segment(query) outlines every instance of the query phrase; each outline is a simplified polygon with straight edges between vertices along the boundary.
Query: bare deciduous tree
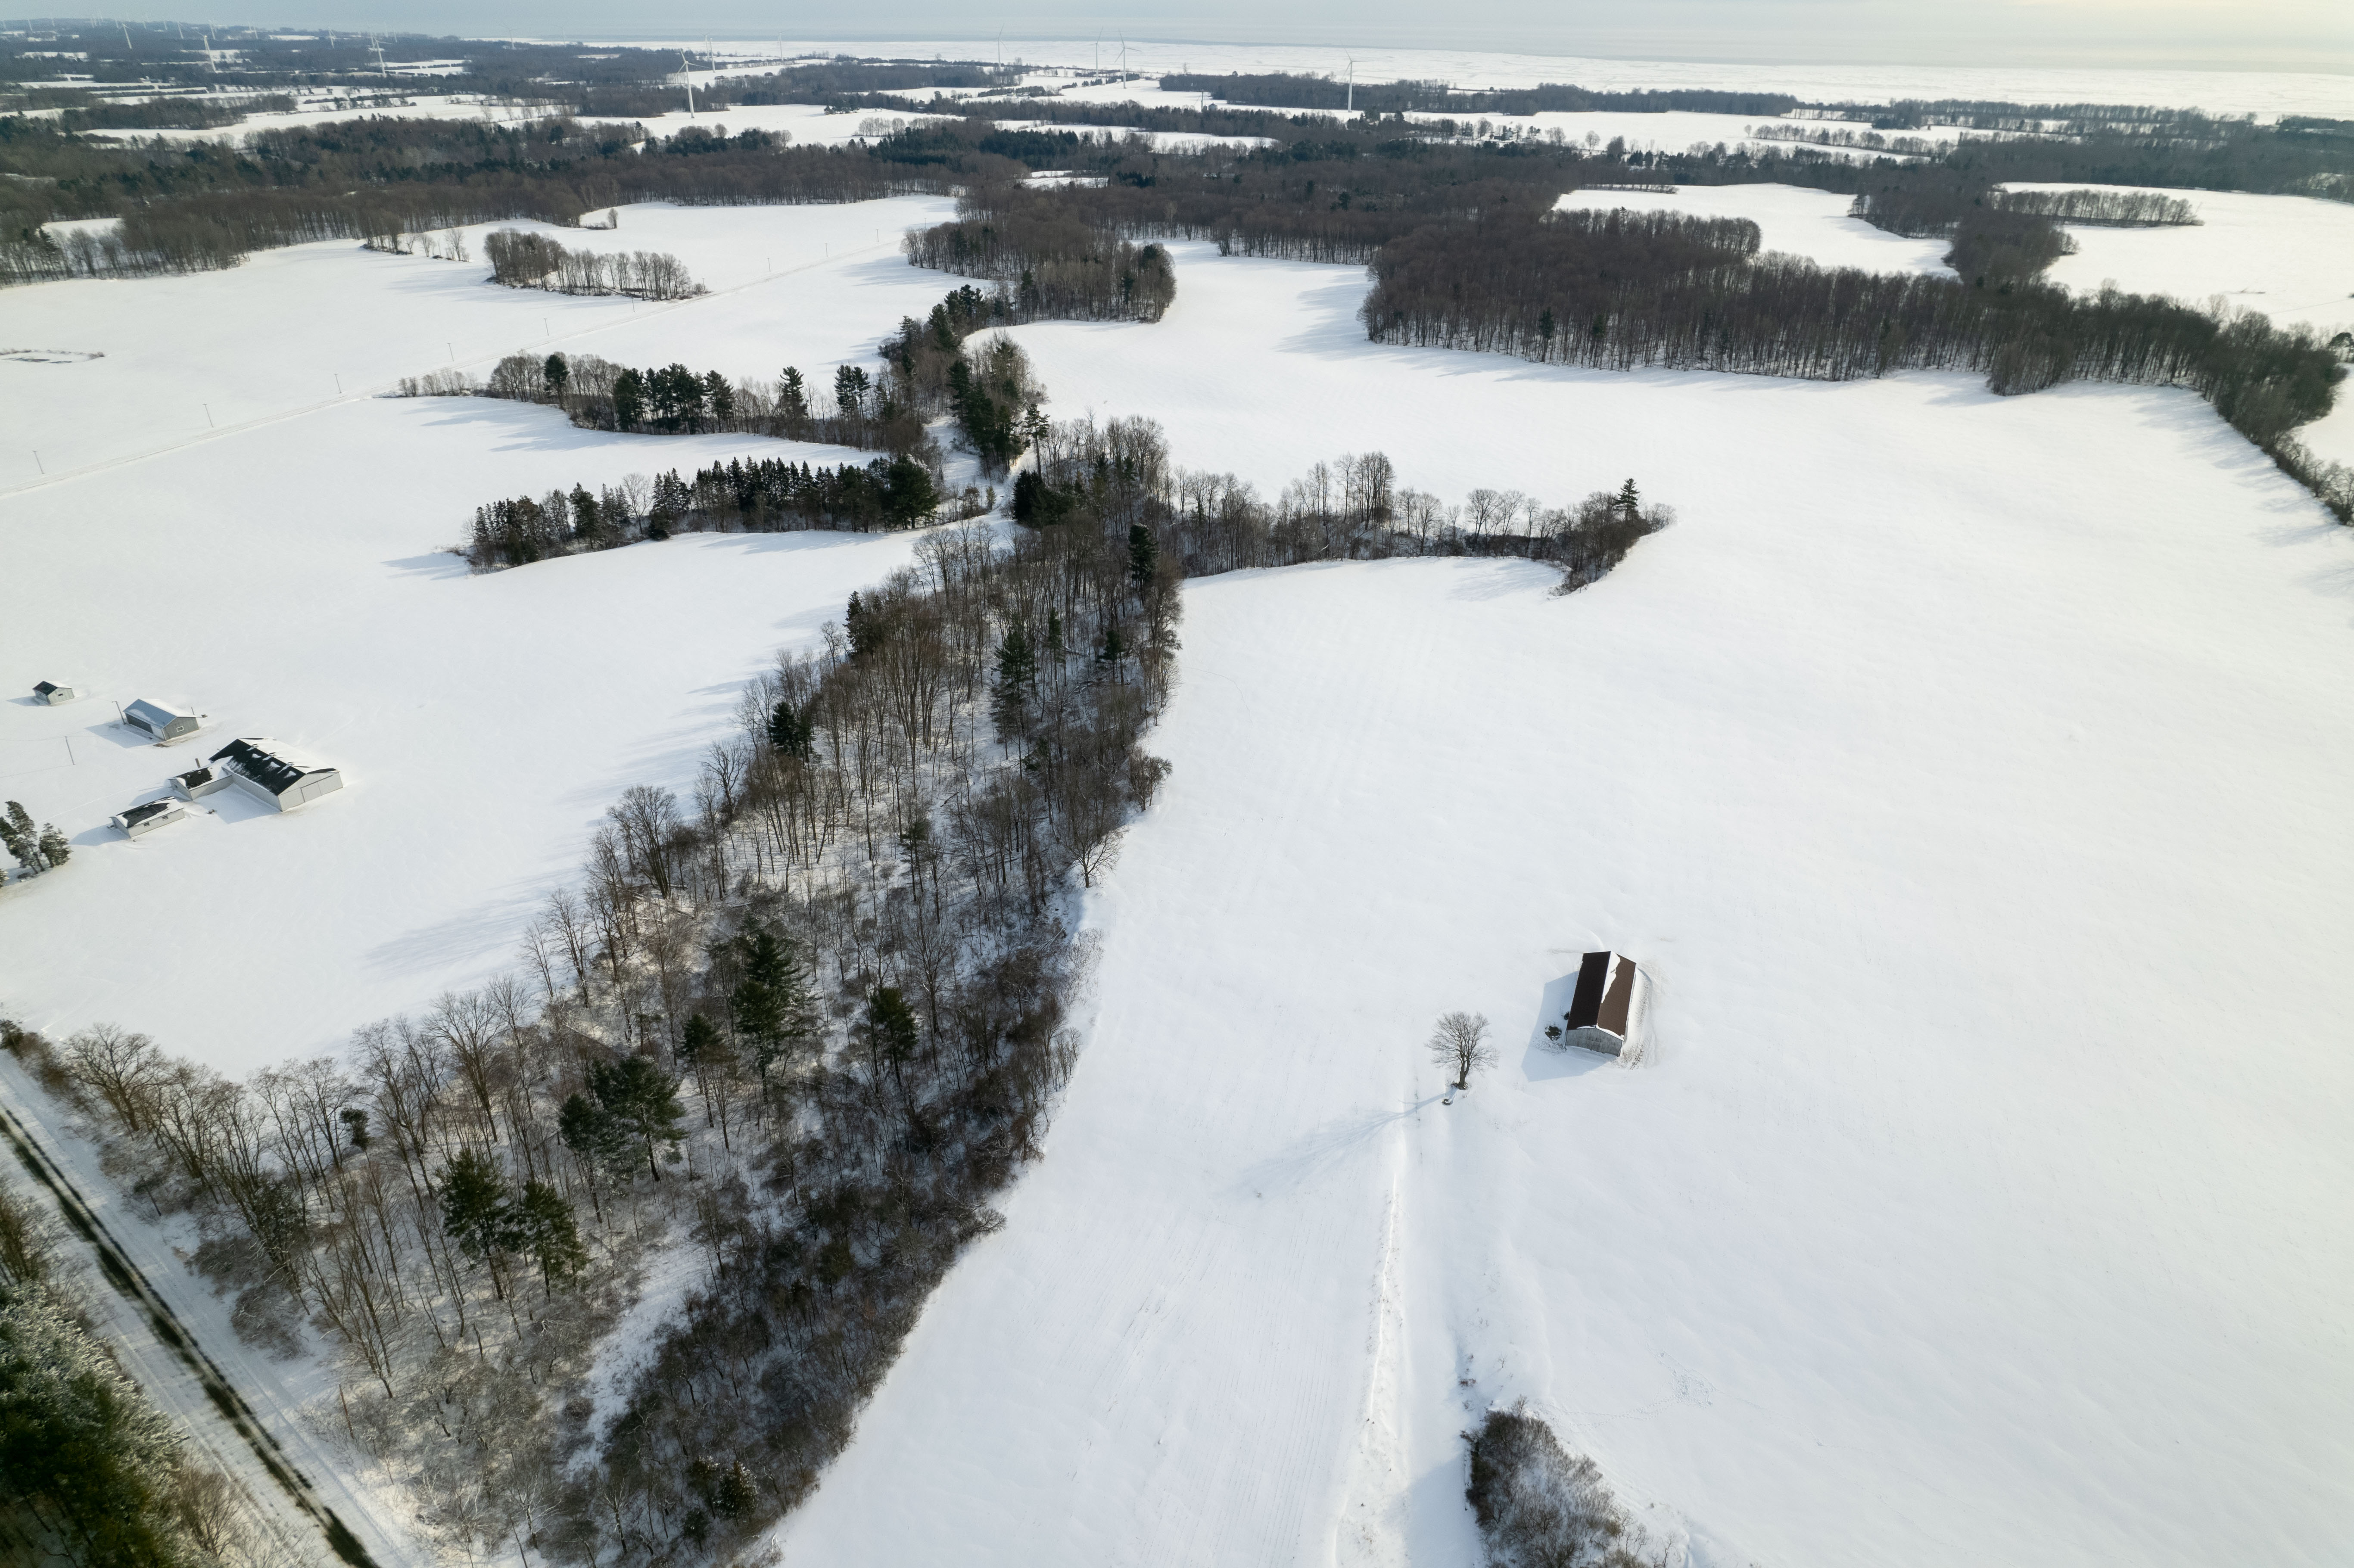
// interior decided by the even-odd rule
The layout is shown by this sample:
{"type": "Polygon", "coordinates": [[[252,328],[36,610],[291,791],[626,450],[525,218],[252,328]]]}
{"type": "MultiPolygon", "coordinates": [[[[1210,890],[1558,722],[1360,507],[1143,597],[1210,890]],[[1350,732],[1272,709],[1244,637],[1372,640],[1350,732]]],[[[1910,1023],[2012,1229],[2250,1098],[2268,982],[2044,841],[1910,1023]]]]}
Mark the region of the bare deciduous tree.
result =
{"type": "Polygon", "coordinates": [[[1494,1047],[1487,1042],[1488,1022],[1483,1015],[1455,1012],[1441,1016],[1427,1044],[1432,1059],[1453,1073],[1453,1086],[1458,1090],[1468,1089],[1470,1076],[1476,1070],[1493,1065],[1496,1056],[1494,1047]]]}

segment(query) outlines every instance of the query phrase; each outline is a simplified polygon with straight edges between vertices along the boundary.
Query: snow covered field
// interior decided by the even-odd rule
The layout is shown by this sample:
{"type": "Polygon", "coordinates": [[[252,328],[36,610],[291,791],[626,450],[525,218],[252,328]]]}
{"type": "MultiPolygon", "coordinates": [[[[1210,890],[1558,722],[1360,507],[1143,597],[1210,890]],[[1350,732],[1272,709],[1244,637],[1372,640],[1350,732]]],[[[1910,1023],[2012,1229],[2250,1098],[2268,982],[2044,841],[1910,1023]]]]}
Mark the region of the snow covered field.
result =
{"type": "Polygon", "coordinates": [[[0,892],[8,1011],[33,1027],[61,1032],[110,1019],[229,1070],[333,1049],[352,1027],[505,967],[532,904],[571,872],[602,809],[632,783],[690,785],[705,743],[731,728],[737,687],[782,643],[811,641],[849,594],[910,558],[907,537],[694,536],[476,578],[436,548],[461,542],[477,503],[779,449],[813,461],[865,461],[869,454],[733,437],[613,437],[574,429],[552,411],[493,401],[362,397],[354,385],[435,367],[421,339],[458,334],[473,367],[535,342],[543,312],[567,327],[554,341],[633,362],[682,360],[738,375],[872,360],[874,340],[950,285],[896,257],[897,232],[947,204],[898,201],[854,207],[625,210],[621,230],[564,238],[674,249],[718,289],[758,279],[772,249],[779,276],[685,304],[649,309],[488,287],[482,266],[373,254],[339,243],[264,253],[230,271],[178,279],[48,284],[0,293],[0,338],[102,349],[99,361],[0,362],[23,435],[48,442],[48,463],[95,465],[79,479],[20,482],[0,503],[0,549],[27,570],[0,641],[9,694],[0,706],[0,793],[64,828],[77,847],[68,870],[0,892]],[[283,819],[219,793],[204,814],[130,843],[104,822],[237,735],[268,735],[345,770],[347,789],[283,819]],[[116,726],[114,705],[144,695],[209,715],[196,741],[159,750],[116,726]],[[37,707],[25,694],[39,679],[71,681],[90,694],[70,707],[37,707]],[[207,434],[173,411],[210,393],[226,432],[207,434]],[[333,365],[345,366],[347,397],[313,397],[333,365]]]}
{"type": "MultiPolygon", "coordinates": [[[[2309,324],[2327,335],[2354,328],[2354,204],[2303,196],[2160,188],[2157,194],[2188,200],[2201,219],[2197,226],[2128,228],[2067,225],[2078,250],[2056,261],[2046,274],[2052,281],[2085,292],[2110,281],[2126,291],[2168,293],[2200,305],[2219,295],[2232,308],[2262,313],[2280,325],[2309,324]]],[[[2023,184],[2008,188],[2051,191],[2083,187],[2051,184],[2023,184]]]]}
{"type": "Polygon", "coordinates": [[[2354,1195],[2338,1145],[2354,1095],[2341,1037],[2354,990],[2335,945],[2354,910],[2354,844],[2338,800],[2354,749],[2345,664],[2354,539],[2188,394],[2085,387],[2009,400],[1942,375],[1837,386],[1700,375],[1611,376],[1363,344],[1349,272],[1183,254],[1179,302],[1158,328],[1028,327],[1021,334],[1058,394],[1164,419],[1180,459],[1273,482],[1339,448],[1388,450],[1407,483],[1517,485],[1557,499],[1633,472],[1683,516],[1590,593],[1554,599],[1549,571],[1505,562],[1344,564],[1191,584],[1182,691],[1154,741],[1176,770],[1089,912],[1103,946],[1089,1044],[1044,1161],[1004,1202],[1010,1224],[950,1276],[836,1470],[780,1537],[790,1559],[1051,1564],[1469,1561],[1459,1433],[1489,1404],[1522,1398],[1599,1461],[1643,1520],[1708,1564],[2333,1563],[2354,1498],[2354,1361],[2339,1312],[2354,1267],[2328,1238],[2354,1195]],[[1651,1056],[1636,1070],[1536,1047],[1580,951],[1609,945],[1640,957],[1657,979],[1651,1056]],[[1452,1107],[1420,1048],[1436,1013],[1460,1007],[1493,1020],[1500,1065],[1452,1107]]]}
{"type": "Polygon", "coordinates": [[[904,229],[952,217],[952,202],[913,197],[836,206],[724,207],[625,207],[618,230],[557,228],[526,222],[478,225],[461,230],[473,260],[461,262],[368,251],[348,240],[257,252],[228,271],[141,280],[49,283],[0,292],[0,343],[103,355],[72,364],[0,361],[0,397],[11,410],[9,447],[0,450],[0,496],[52,477],[388,390],[400,377],[451,367],[481,376],[508,352],[591,352],[625,364],[670,363],[773,377],[789,362],[821,381],[843,360],[871,361],[875,342],[906,313],[923,314],[952,282],[907,266],[897,249],[904,229]],[[671,251],[706,289],[733,297],[663,304],[505,289],[489,283],[482,235],[505,227],[548,233],[571,249],[671,251]]]}
{"type": "MultiPolygon", "coordinates": [[[[1469,1561],[1458,1433],[1490,1403],[1526,1396],[1664,1534],[1709,1564],[2328,1563],[2354,1498],[2354,1356],[2339,1319],[2354,1268],[2330,1240],[2354,1193],[2338,1143],[2354,1100],[2338,935],[2354,914],[2354,848],[2339,800],[2354,751],[2347,660],[2354,539],[2190,394],[2088,386],[2003,400],[1962,376],[1835,385],[1661,372],[1617,376],[1363,340],[1361,269],[1232,260],[1178,245],[1179,299],[1158,326],[1054,323],[1020,329],[1059,415],[1147,413],[1167,426],[1177,461],[1278,487],[1316,460],[1379,447],[1417,489],[1520,488],[1556,503],[1633,476],[1683,516],[1590,593],[1553,599],[1549,573],[1505,561],[1360,563],[1192,584],[1179,698],[1152,744],[1177,769],[1087,915],[1103,945],[1087,1050],[1042,1163],[933,1304],[850,1450],[781,1537],[793,1561],[1076,1563],[1469,1561]],[[1583,949],[1614,945],[1651,966],[1655,1049],[1637,1070],[1543,1053],[1532,1035],[1583,949]],[[1418,1046],[1437,1012],[1459,1007],[1495,1021],[1500,1065],[1451,1107],[1418,1046]]],[[[478,502],[776,448],[749,439],[599,437],[518,405],[363,397],[395,377],[532,347],[819,379],[956,281],[904,265],[896,236],[949,204],[907,199],[845,207],[624,208],[619,232],[558,230],[564,244],[673,250],[716,294],[662,308],[493,289],[470,264],[313,245],[195,279],[46,285],[0,293],[0,340],[106,355],[0,364],[17,453],[0,451],[0,551],[27,578],[0,632],[0,789],[78,840],[68,869],[0,895],[6,1011],[46,1031],[111,1018],[229,1070],[332,1048],[351,1027],[506,966],[521,925],[621,788],[687,781],[748,673],[909,556],[907,538],[693,537],[474,578],[446,555],[478,502]],[[235,735],[260,733],[345,768],[350,787],[286,819],[239,803],[128,844],[99,823],[235,735]],[[106,722],[133,695],[183,700],[211,716],[196,743],[158,751],[106,722]],[[55,710],[22,699],[34,679],[73,679],[93,695],[55,710]]],[[[1938,247],[1871,231],[1819,193],[1757,186],[1652,198],[1759,218],[1769,248],[1876,268],[1934,268],[1938,247]]],[[[2195,249],[2152,270],[2194,292],[2195,249]]]]}

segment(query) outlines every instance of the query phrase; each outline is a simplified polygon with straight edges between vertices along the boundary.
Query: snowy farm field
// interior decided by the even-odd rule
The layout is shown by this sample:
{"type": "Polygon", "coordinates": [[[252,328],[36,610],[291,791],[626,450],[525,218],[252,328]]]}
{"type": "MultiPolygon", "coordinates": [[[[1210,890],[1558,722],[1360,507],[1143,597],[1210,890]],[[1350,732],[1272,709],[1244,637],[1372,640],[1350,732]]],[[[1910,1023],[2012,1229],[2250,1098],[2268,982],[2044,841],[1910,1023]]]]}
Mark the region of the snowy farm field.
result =
{"type": "Polygon", "coordinates": [[[623,364],[688,362],[696,369],[772,377],[789,362],[821,381],[837,362],[871,360],[874,342],[905,313],[922,314],[952,283],[907,266],[896,247],[905,228],[949,217],[951,202],[915,197],[834,206],[723,207],[624,207],[618,229],[570,229],[519,221],[460,229],[470,261],[376,252],[343,240],[257,252],[228,271],[121,281],[45,283],[0,292],[0,344],[55,352],[34,360],[0,356],[0,398],[11,411],[9,449],[0,450],[0,496],[58,475],[389,390],[401,377],[455,368],[480,377],[503,355],[520,350],[593,353],[623,364]],[[550,233],[569,249],[671,252],[717,298],[659,303],[503,288],[488,283],[482,235],[504,228],[550,233]]]}
{"type": "Polygon", "coordinates": [[[2097,387],[2000,400],[1957,376],[1833,386],[1710,376],[1613,376],[1363,344],[1346,270],[1185,257],[1178,305],[1157,329],[1031,326],[1021,334],[1063,402],[1162,418],[1180,458],[1273,484],[1318,454],[1377,447],[1441,494],[1485,482],[1563,497],[1634,472],[1682,514],[1598,587],[1564,600],[1537,567],[1483,561],[1326,565],[1190,584],[1182,687],[1155,740],[1175,771],[1087,912],[1102,947],[1088,1044],[1045,1160],[1008,1198],[1008,1224],[952,1274],[826,1485],[779,1532],[789,1559],[1044,1564],[1472,1561],[1459,1434],[1489,1406],[1525,1398],[1691,1563],[1733,1564],[2329,1563],[2344,1546],[2354,1365],[2339,1312],[2354,1270],[2329,1240],[2354,1195],[2337,1142],[2354,1101],[2342,1022],[2354,997],[2336,940],[2354,913],[2354,847],[2338,796],[2354,757],[2354,540],[2189,395],[2097,387]],[[1541,1047],[1579,952],[1606,946],[1640,957],[1657,977],[1649,1055],[1636,1068],[1541,1047]],[[1421,1042],[1452,1008],[1492,1020],[1500,1065],[1450,1107],[1421,1042]]]}
{"type": "Polygon", "coordinates": [[[472,365],[538,342],[541,314],[556,314],[562,347],[769,376],[794,359],[817,381],[832,364],[870,359],[875,339],[951,285],[896,258],[897,233],[946,204],[896,202],[834,207],[625,210],[620,231],[584,237],[673,249],[724,292],[630,317],[628,305],[490,287],[482,267],[323,245],[258,255],[238,269],[193,278],[47,284],[0,294],[0,336],[103,345],[101,361],[0,364],[15,387],[8,406],[92,471],[24,484],[0,501],[0,545],[38,570],[42,592],[19,596],[4,638],[13,696],[0,705],[0,792],[64,828],[77,846],[71,873],[13,885],[0,899],[12,1013],[57,1033],[112,1020],[228,1070],[334,1049],[355,1026],[507,968],[532,904],[571,873],[604,807],[637,783],[688,788],[707,743],[733,728],[737,688],[783,644],[811,644],[848,596],[911,559],[910,536],[696,535],[477,578],[448,553],[485,501],[752,455],[863,462],[872,454],[736,436],[622,437],[576,430],[550,409],[480,399],[312,398],[296,376],[345,363],[348,382],[434,369],[420,340],[461,333],[472,365]],[[345,770],[345,789],[283,819],[214,794],[189,819],[129,842],[106,821],[237,736],[263,735],[345,770]],[[203,713],[196,740],[158,749],[115,724],[115,705],[144,696],[203,713]],[[210,391],[247,424],[214,433],[171,425],[171,410],[210,391]],[[23,694],[54,677],[87,694],[69,707],[37,706],[23,694]],[[763,250],[802,268],[765,282],[763,250]]]}

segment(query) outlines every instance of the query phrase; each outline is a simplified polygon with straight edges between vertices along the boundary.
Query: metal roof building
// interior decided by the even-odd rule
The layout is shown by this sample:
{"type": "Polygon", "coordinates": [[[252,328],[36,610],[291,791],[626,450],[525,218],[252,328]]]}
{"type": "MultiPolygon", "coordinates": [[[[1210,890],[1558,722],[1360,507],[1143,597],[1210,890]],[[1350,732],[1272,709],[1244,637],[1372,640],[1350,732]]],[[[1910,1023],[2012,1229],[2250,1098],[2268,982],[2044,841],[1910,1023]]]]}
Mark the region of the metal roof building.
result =
{"type": "Polygon", "coordinates": [[[240,737],[213,755],[210,761],[221,765],[232,783],[281,812],[294,809],[326,793],[340,790],[344,786],[339,769],[300,758],[269,737],[240,737]]]}
{"type": "Polygon", "coordinates": [[[68,683],[42,681],[33,685],[32,694],[36,702],[50,705],[62,705],[75,700],[78,694],[74,687],[68,683]]]}
{"type": "Polygon", "coordinates": [[[138,698],[122,709],[124,723],[161,742],[180,738],[195,733],[201,725],[198,716],[151,700],[138,698]]]}
{"type": "Polygon", "coordinates": [[[186,804],[177,800],[166,798],[134,806],[111,819],[111,824],[133,839],[183,818],[186,810],[186,804]]]}

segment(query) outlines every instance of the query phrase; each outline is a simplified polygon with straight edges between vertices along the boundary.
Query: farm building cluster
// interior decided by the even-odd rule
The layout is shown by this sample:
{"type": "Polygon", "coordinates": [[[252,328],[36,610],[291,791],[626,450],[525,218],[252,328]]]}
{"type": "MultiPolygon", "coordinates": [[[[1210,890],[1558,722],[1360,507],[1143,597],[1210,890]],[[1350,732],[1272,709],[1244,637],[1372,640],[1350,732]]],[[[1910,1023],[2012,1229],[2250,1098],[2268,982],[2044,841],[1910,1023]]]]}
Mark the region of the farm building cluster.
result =
{"type": "MultiPolygon", "coordinates": [[[[109,819],[112,826],[133,840],[185,819],[196,801],[221,789],[234,789],[275,811],[290,811],[345,787],[341,769],[310,758],[268,736],[244,736],[231,740],[201,764],[170,777],[164,795],[137,803],[109,819]]],[[[164,701],[141,696],[119,709],[122,726],[161,746],[186,742],[206,726],[204,715],[164,701]]],[[[52,706],[73,703],[84,694],[71,683],[44,679],[31,688],[35,703],[52,706]]]]}

